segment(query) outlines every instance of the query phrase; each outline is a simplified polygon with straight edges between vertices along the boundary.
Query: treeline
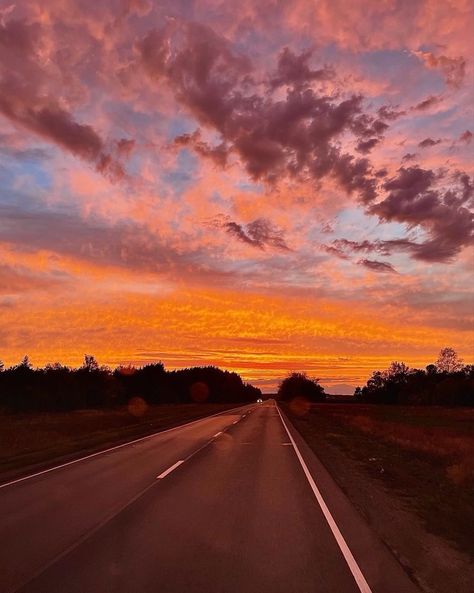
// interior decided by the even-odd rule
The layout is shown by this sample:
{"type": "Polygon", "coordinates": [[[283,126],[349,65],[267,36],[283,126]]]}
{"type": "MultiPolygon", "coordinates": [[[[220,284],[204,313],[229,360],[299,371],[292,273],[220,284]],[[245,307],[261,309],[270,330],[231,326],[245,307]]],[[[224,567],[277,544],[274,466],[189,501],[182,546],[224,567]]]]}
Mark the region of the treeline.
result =
{"type": "Polygon", "coordinates": [[[389,368],[384,371],[375,371],[362,389],[357,386],[354,395],[358,401],[372,403],[402,404],[465,406],[474,406],[474,365],[465,365],[452,348],[443,348],[436,363],[428,365],[425,369],[414,369],[410,368],[402,362],[392,362],[389,368]]]}
{"type": "Polygon", "coordinates": [[[237,373],[225,371],[213,366],[189,368],[173,371],[166,371],[162,363],[149,364],[139,368],[131,366],[121,366],[113,370],[108,367],[99,365],[93,356],[85,355],[84,364],[79,368],[73,368],[56,363],[47,365],[42,368],[33,368],[27,356],[18,364],[6,369],[0,360],[0,407],[12,411],[66,411],[82,409],[112,407],[135,402],[143,402],[150,404],[204,402],[217,403],[250,402],[261,396],[261,390],[244,382],[237,373]]]}

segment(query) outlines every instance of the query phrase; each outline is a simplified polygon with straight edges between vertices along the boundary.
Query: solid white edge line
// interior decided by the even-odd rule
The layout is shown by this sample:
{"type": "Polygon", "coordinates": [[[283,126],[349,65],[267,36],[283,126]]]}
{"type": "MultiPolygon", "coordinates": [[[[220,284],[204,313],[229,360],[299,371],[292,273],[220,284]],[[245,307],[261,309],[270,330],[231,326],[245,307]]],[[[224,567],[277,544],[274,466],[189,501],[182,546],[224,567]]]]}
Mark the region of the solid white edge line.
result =
{"type": "Polygon", "coordinates": [[[184,424],[150,434],[143,437],[114,446],[64,463],[14,480],[1,484],[0,485],[0,489],[4,488],[11,485],[25,481],[30,479],[65,467],[118,449],[136,443],[173,431],[187,427],[201,421],[231,412],[242,408],[242,406],[230,409],[197,419],[184,424]]]}
{"type": "Polygon", "coordinates": [[[185,460],[180,460],[178,461],[166,470],[156,477],[156,479],[162,479],[164,478],[174,470],[181,465],[184,461],[185,460]]]}
{"type": "Polygon", "coordinates": [[[308,481],[320,507],[332,532],[341,551],[361,593],[372,593],[372,592],[344,538],[329,510],[299,450],[284,420],[277,404],[275,404],[281,420],[291,442],[308,481]]]}

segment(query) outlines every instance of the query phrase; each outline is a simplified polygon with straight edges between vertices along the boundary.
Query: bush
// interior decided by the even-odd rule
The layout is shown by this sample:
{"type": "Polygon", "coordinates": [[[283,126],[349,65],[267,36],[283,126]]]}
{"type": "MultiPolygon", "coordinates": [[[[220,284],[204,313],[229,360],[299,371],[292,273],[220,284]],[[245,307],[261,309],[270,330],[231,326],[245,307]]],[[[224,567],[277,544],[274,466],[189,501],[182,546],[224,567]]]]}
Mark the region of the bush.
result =
{"type": "Polygon", "coordinates": [[[324,401],[326,397],[322,386],[318,383],[318,379],[311,379],[304,373],[295,373],[297,372],[291,374],[282,381],[278,390],[278,398],[284,401],[292,400],[298,397],[303,398],[311,402],[319,402],[324,401]]]}

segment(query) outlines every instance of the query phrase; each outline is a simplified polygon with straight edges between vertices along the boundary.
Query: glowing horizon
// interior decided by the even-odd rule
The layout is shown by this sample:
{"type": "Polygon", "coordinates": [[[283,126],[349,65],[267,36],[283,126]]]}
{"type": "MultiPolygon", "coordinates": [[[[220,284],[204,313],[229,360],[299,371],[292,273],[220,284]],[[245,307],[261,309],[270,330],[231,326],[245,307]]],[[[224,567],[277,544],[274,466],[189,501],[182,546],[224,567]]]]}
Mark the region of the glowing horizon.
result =
{"type": "Polygon", "coordinates": [[[435,361],[441,348],[452,345],[466,362],[473,362],[473,129],[472,5],[467,2],[394,2],[392,8],[366,1],[350,7],[335,1],[279,3],[246,1],[221,3],[210,0],[153,3],[147,0],[107,0],[83,8],[71,0],[0,4],[0,359],[10,366],[28,354],[35,366],[54,361],[78,366],[87,352],[106,365],[163,361],[167,369],[209,364],[236,371],[246,380],[270,393],[288,372],[298,369],[318,378],[329,393],[348,393],[395,359],[418,368],[435,361]]]}

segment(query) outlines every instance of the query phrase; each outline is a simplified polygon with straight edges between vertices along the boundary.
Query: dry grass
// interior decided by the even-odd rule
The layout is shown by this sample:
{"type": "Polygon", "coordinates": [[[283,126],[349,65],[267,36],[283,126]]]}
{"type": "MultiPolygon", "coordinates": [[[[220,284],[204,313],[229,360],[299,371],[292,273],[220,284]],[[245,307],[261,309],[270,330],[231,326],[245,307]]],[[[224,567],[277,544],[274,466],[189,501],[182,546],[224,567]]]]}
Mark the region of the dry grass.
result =
{"type": "Polygon", "coordinates": [[[237,404],[186,404],[153,406],[149,407],[143,402],[132,401],[128,406],[111,410],[86,410],[58,413],[14,414],[0,413],[0,477],[6,478],[38,465],[48,465],[60,459],[76,455],[80,452],[89,452],[173,426],[234,407],[237,404]]]}
{"type": "MultiPolygon", "coordinates": [[[[373,479],[385,487],[388,495],[396,498],[415,513],[423,522],[428,531],[453,543],[461,550],[474,555],[474,545],[472,537],[474,530],[474,409],[353,404],[313,404],[309,413],[297,415],[287,407],[292,421],[329,470],[336,466],[339,474],[333,476],[341,485],[343,481],[349,489],[356,473],[362,481],[358,486],[367,490],[367,514],[375,509],[369,509],[370,484],[373,479]]],[[[381,509],[380,521],[385,520],[381,509]]]]}
{"type": "Polygon", "coordinates": [[[325,414],[339,424],[353,427],[367,434],[412,452],[424,454],[431,457],[444,465],[446,476],[458,484],[466,483],[474,477],[474,409],[449,409],[437,407],[404,407],[363,405],[351,406],[332,405],[324,409],[325,414]]]}

